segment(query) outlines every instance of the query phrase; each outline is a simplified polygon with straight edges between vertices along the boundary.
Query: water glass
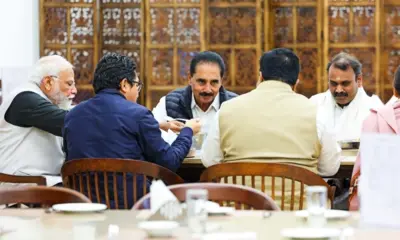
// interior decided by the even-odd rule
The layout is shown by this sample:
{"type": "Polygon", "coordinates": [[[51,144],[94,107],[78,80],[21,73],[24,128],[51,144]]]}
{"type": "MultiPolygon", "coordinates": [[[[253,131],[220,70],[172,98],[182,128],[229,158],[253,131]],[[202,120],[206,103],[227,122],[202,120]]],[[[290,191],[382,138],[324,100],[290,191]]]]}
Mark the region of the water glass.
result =
{"type": "Polygon", "coordinates": [[[205,233],[206,227],[206,223],[208,215],[206,208],[206,203],[208,199],[208,191],[204,189],[190,189],[186,191],[187,214],[187,221],[189,229],[194,233],[205,233]]]}
{"type": "Polygon", "coordinates": [[[308,186],[306,192],[307,190],[307,202],[308,220],[308,224],[312,227],[322,227],[326,224],[326,220],[325,216],[327,199],[327,188],[324,186],[308,186]]]}
{"type": "Polygon", "coordinates": [[[205,139],[206,135],[206,134],[201,132],[199,133],[194,136],[193,135],[192,142],[192,147],[193,147],[197,150],[201,150],[203,143],[205,139]]]}

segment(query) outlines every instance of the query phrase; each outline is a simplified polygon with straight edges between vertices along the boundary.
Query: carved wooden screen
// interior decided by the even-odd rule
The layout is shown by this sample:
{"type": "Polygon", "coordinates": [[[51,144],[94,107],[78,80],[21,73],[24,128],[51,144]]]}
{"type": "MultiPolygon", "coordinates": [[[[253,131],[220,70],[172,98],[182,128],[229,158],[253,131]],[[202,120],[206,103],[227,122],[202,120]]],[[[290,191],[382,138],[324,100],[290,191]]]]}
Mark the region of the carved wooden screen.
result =
{"type": "MultiPolygon", "coordinates": [[[[108,52],[116,52],[130,57],[134,59],[137,65],[137,71],[142,82],[145,81],[144,66],[144,29],[145,25],[144,20],[144,0],[101,0],[100,9],[100,44],[101,42],[100,56],[102,56],[108,52]]],[[[144,100],[144,93],[139,96],[142,104],[144,100]]]]}
{"type": "MultiPolygon", "coordinates": [[[[380,5],[378,0],[325,0],[326,7],[324,15],[325,19],[324,34],[325,39],[324,54],[324,67],[333,56],[341,51],[349,52],[357,57],[363,65],[363,86],[367,91],[379,94],[381,90],[380,85],[380,58],[381,60],[380,48],[379,29],[381,28],[379,19],[380,9],[380,5]]],[[[324,75],[323,82],[326,90],[328,83],[327,77],[327,73],[324,69],[324,75]]]]}
{"type": "Polygon", "coordinates": [[[259,67],[258,61],[261,55],[261,34],[262,30],[261,19],[261,0],[209,0],[208,2],[207,29],[208,35],[207,44],[207,48],[220,54],[224,59],[227,69],[223,82],[225,87],[238,93],[244,93],[254,88],[258,77],[259,67]]]}
{"type": "Polygon", "coordinates": [[[395,72],[397,68],[400,64],[400,0],[385,0],[384,3],[382,13],[381,24],[382,28],[381,32],[382,40],[382,66],[381,70],[382,82],[382,93],[383,95],[382,100],[385,102],[390,99],[393,93],[392,90],[392,84],[395,72]]]}
{"type": "Polygon", "coordinates": [[[323,90],[320,79],[321,73],[322,52],[321,32],[322,28],[321,23],[321,1],[317,0],[269,0],[269,6],[265,5],[270,8],[265,11],[271,15],[265,19],[265,23],[264,27],[265,31],[269,33],[269,37],[265,43],[265,50],[278,47],[288,48],[294,50],[300,59],[301,67],[301,72],[299,77],[300,81],[297,91],[309,97],[323,90]]]}
{"type": "Polygon", "coordinates": [[[148,0],[146,7],[146,61],[146,75],[147,79],[146,98],[146,104],[150,109],[155,106],[161,97],[167,94],[171,90],[187,85],[187,75],[191,58],[199,51],[205,50],[204,31],[204,0],[148,0]]]}
{"type": "Polygon", "coordinates": [[[40,6],[41,15],[40,30],[41,55],[50,55],[57,54],[66,57],[75,67],[75,77],[78,90],[78,93],[74,101],[78,102],[91,96],[93,93],[91,84],[93,68],[97,62],[98,56],[96,47],[97,43],[97,31],[96,22],[97,16],[95,0],[40,0],[40,6]]]}

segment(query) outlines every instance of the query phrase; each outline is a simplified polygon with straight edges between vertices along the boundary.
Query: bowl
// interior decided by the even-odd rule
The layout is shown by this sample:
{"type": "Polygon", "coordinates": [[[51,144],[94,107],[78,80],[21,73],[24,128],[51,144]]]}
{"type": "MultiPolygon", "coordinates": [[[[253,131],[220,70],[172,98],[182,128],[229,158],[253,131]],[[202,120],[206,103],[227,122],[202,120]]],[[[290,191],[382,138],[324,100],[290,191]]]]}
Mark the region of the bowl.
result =
{"type": "Polygon", "coordinates": [[[179,223],[175,221],[143,221],[145,222],[140,222],[137,227],[145,231],[146,231],[149,237],[172,237],[175,230],[179,227],[179,223]]]}
{"type": "Polygon", "coordinates": [[[339,144],[342,149],[359,149],[360,143],[359,141],[354,140],[352,141],[340,141],[339,144]]]}

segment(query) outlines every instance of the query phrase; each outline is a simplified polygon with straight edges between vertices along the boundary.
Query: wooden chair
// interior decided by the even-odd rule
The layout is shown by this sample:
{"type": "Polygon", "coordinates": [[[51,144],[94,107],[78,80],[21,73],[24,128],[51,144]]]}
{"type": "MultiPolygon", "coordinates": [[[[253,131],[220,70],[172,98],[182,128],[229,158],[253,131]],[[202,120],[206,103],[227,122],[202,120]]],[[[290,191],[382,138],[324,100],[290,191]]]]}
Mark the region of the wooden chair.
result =
{"type": "Polygon", "coordinates": [[[121,159],[105,159],[81,159],[69,161],[64,164],[61,170],[62,177],[64,186],[71,188],[85,194],[92,202],[103,202],[110,208],[119,209],[118,191],[123,190],[123,208],[128,209],[139,199],[137,198],[147,194],[147,185],[145,180],[142,186],[143,191],[139,192],[137,188],[137,177],[142,177],[147,180],[156,179],[162,179],[166,185],[185,183],[183,179],[171,171],[159,165],[144,161],[121,159]],[[130,179],[132,180],[132,193],[133,199],[128,199],[127,186],[130,179]],[[117,179],[122,179],[122,184],[118,184],[117,179]],[[114,207],[110,203],[112,198],[114,202],[114,207]],[[104,179],[103,185],[98,180],[104,179]],[[111,187],[113,191],[108,191],[111,187]],[[131,204],[127,203],[134,202],[131,204]]]}
{"type": "Polygon", "coordinates": [[[0,188],[0,205],[4,205],[15,204],[19,207],[23,204],[30,205],[39,204],[43,207],[49,207],[55,204],[62,203],[92,203],[87,197],[80,193],[76,191],[69,189],[61,187],[32,186],[18,186],[16,187],[8,187],[0,188]]]}
{"type": "MultiPolygon", "coordinates": [[[[180,202],[184,202],[186,198],[186,191],[189,189],[204,189],[208,190],[208,200],[217,202],[221,205],[229,206],[233,206],[237,209],[241,209],[270,210],[279,210],[279,207],[275,203],[269,196],[262,192],[255,189],[249,187],[231,184],[211,183],[190,183],[186,184],[182,184],[174,185],[168,187],[171,191],[177,198],[180,202]]],[[[147,194],[134,205],[133,209],[139,210],[150,206],[149,202],[150,200],[150,194],[147,194]]]]}
{"type": "Polygon", "coordinates": [[[36,184],[40,186],[46,186],[46,180],[44,177],[40,176],[24,176],[10,175],[2,173],[0,173],[0,182],[9,183],[29,183],[36,184]]]}
{"type": "Polygon", "coordinates": [[[283,211],[285,208],[285,183],[290,182],[290,210],[295,210],[295,200],[299,201],[299,209],[303,209],[304,205],[303,201],[305,194],[304,186],[314,186],[318,185],[327,187],[328,191],[328,196],[332,209],[335,192],[335,187],[330,186],[318,175],[304,168],[287,164],[271,163],[239,162],[233,163],[225,163],[212,166],[206,169],[202,174],[200,178],[200,182],[218,182],[238,184],[249,186],[256,189],[256,179],[261,183],[260,190],[265,193],[271,192],[270,196],[275,200],[277,200],[275,196],[281,194],[280,207],[283,211]],[[265,180],[270,177],[271,181],[271,189],[267,189],[265,180]],[[296,189],[295,186],[300,184],[300,194],[295,196],[296,189]],[[279,184],[281,189],[276,189],[279,184]],[[281,191],[276,194],[276,190],[281,191]],[[250,178],[250,182],[246,181],[250,178]],[[281,179],[276,181],[276,178],[281,179]]]}

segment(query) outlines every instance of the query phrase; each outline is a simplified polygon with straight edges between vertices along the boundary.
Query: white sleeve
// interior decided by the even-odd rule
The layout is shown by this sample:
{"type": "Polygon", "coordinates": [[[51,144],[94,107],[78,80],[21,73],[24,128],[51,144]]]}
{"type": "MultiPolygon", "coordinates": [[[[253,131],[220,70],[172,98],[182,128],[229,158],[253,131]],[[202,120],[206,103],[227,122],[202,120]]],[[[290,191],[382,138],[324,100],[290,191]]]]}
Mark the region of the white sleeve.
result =
{"type": "Polygon", "coordinates": [[[154,110],[152,112],[154,116],[154,117],[159,123],[164,122],[168,120],[167,116],[166,105],[166,100],[165,96],[163,97],[162,97],[156,107],[152,109],[154,110]]]}
{"type": "Polygon", "coordinates": [[[220,163],[223,158],[223,154],[220,147],[220,141],[219,116],[219,112],[217,112],[208,130],[208,133],[202,148],[201,160],[204,166],[207,167],[220,163]]]}
{"type": "Polygon", "coordinates": [[[324,176],[331,176],[337,173],[340,167],[341,161],[341,149],[337,141],[334,133],[328,131],[325,126],[322,122],[318,120],[320,118],[317,118],[317,130],[318,136],[321,146],[321,153],[318,160],[318,171],[319,175],[324,176]]]}

